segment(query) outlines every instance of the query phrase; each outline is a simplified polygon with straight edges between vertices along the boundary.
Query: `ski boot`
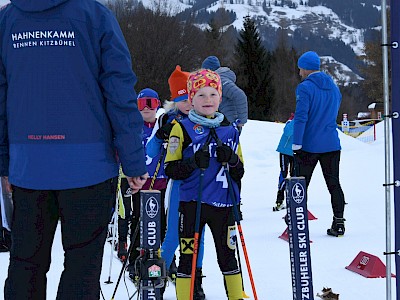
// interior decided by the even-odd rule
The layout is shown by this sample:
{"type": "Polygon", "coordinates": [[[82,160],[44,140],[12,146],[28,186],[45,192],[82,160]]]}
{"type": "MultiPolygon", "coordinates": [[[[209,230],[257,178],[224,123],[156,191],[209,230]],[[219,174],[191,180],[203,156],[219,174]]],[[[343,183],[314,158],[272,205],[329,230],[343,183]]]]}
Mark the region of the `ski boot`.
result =
{"type": "Polygon", "coordinates": [[[273,207],[273,211],[277,211],[281,210],[285,208],[284,201],[284,190],[278,190],[277,195],[276,204],[277,205],[273,207]]]}
{"type": "Polygon", "coordinates": [[[193,300],[205,300],[205,294],[202,285],[202,278],[204,277],[202,274],[202,269],[200,268],[196,268],[195,282],[194,285],[194,295],[193,300]]]}
{"type": "Polygon", "coordinates": [[[135,285],[138,289],[140,282],[139,271],[136,265],[136,262],[129,262],[128,266],[127,266],[126,270],[128,273],[129,278],[135,285]]]}
{"type": "Polygon", "coordinates": [[[4,229],[0,233],[0,252],[9,252],[11,247],[11,234],[8,230],[4,229]]]}
{"type": "Polygon", "coordinates": [[[343,218],[338,218],[334,216],[333,219],[333,221],[330,229],[327,230],[327,234],[331,236],[339,237],[344,235],[345,231],[345,227],[344,223],[345,219],[343,218]]]}
{"type": "Polygon", "coordinates": [[[176,285],[177,269],[176,263],[175,260],[175,255],[174,258],[169,268],[167,276],[169,281],[176,285]]]}
{"type": "Polygon", "coordinates": [[[119,259],[123,262],[127,259],[128,255],[127,246],[127,242],[121,241],[119,241],[118,244],[117,251],[117,255],[119,259]]]}

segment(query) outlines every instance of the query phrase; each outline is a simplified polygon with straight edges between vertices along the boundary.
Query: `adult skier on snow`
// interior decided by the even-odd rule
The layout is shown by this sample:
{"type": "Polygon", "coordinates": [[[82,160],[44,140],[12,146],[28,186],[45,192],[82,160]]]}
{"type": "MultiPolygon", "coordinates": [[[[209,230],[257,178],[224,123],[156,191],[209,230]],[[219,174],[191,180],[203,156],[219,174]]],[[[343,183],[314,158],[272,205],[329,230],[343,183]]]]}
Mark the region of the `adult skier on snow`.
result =
{"type": "Polygon", "coordinates": [[[298,61],[299,73],[303,81],[298,86],[296,90],[296,108],[294,120],[293,139],[292,149],[294,153],[295,171],[295,176],[304,176],[308,187],[310,182],[314,169],[318,162],[320,163],[323,175],[331,197],[331,202],[333,213],[333,220],[331,228],[327,230],[327,235],[337,236],[341,236],[345,234],[344,216],[343,218],[345,203],[344,194],[341,187],[339,179],[339,169],[341,149],[340,141],[338,136],[336,120],[341,101],[341,94],[339,89],[330,76],[325,73],[320,71],[320,59],[316,52],[308,51],[301,56],[298,61]]]}

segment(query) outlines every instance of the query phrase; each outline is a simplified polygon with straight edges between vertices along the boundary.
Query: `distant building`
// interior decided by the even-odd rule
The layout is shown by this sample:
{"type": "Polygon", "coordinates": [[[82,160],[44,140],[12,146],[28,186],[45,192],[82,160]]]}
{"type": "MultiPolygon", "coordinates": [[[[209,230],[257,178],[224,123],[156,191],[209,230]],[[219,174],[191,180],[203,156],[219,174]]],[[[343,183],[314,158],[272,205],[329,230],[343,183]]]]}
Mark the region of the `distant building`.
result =
{"type": "Polygon", "coordinates": [[[382,120],[383,118],[384,107],[382,102],[373,102],[375,103],[371,103],[368,107],[368,112],[360,112],[357,114],[357,118],[358,120],[371,119],[378,120],[382,120]]]}
{"type": "Polygon", "coordinates": [[[373,102],[375,103],[371,103],[368,107],[368,109],[370,113],[370,118],[373,119],[382,119],[383,117],[384,107],[384,103],[382,102],[373,102]]]}

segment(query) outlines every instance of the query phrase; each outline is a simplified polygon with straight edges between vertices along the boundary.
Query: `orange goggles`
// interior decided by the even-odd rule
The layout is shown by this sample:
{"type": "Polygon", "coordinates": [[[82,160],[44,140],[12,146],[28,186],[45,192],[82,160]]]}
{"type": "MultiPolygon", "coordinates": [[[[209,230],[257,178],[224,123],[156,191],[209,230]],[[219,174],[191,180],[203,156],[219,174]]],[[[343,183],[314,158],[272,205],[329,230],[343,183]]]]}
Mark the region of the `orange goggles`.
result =
{"type": "Polygon", "coordinates": [[[158,99],[156,98],[151,98],[143,97],[145,98],[140,98],[137,100],[138,108],[141,111],[146,107],[151,110],[157,109],[158,108],[160,103],[158,99]]]}

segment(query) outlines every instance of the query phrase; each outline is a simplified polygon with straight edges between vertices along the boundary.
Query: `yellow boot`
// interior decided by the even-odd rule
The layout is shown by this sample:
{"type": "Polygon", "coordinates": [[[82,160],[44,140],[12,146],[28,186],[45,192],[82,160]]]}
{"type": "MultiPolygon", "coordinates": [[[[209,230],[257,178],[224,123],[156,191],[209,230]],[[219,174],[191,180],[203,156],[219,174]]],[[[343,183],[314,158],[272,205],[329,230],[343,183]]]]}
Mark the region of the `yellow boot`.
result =
{"type": "Polygon", "coordinates": [[[226,286],[226,290],[228,295],[228,299],[231,300],[242,300],[243,298],[242,281],[242,277],[240,273],[239,274],[229,275],[224,275],[224,278],[226,286]]]}
{"type": "Polygon", "coordinates": [[[179,278],[179,276],[176,280],[176,290],[177,300],[190,300],[190,294],[191,278],[179,278]]]}

